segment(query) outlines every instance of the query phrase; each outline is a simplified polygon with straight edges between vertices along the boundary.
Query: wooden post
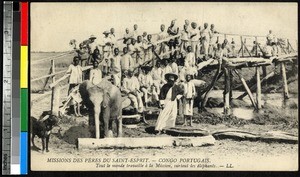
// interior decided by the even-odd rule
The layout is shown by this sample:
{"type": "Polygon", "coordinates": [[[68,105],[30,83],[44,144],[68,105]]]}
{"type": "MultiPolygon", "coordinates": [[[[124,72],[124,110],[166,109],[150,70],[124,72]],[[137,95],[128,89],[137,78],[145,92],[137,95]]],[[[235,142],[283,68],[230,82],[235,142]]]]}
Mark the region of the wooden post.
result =
{"type": "MultiPolygon", "coordinates": [[[[55,72],[55,63],[53,59],[51,61],[51,65],[52,71],[51,69],[51,74],[54,74],[55,72]]],[[[55,81],[55,74],[52,78],[52,83],[56,82],[55,81]]]]}
{"type": "Polygon", "coordinates": [[[255,39],[256,50],[255,53],[256,51],[255,55],[258,56],[258,41],[256,36],[255,39]]]}
{"type": "MultiPolygon", "coordinates": [[[[53,74],[55,73],[55,69],[54,66],[55,68],[54,59],[51,59],[50,61],[51,67],[50,67],[48,75],[53,74]]],[[[46,84],[47,86],[48,80],[49,80],[51,76],[47,77],[43,87],[43,90],[45,90],[46,84]]],[[[54,81],[52,82],[55,82],[55,76],[52,76],[52,78],[54,81]]]]}
{"type": "Polygon", "coordinates": [[[231,103],[233,94],[232,91],[233,93],[233,80],[232,69],[229,69],[229,84],[230,88],[229,97],[230,104],[231,103]]]}
{"type": "Polygon", "coordinates": [[[256,93],[257,107],[259,109],[261,109],[262,105],[261,100],[261,86],[260,71],[260,67],[256,67],[256,71],[257,87],[256,93]]]}
{"type": "Polygon", "coordinates": [[[242,57],[244,57],[244,45],[242,36],[240,37],[241,39],[241,47],[242,57]]]}
{"type": "Polygon", "coordinates": [[[225,86],[223,95],[224,103],[224,114],[227,115],[229,114],[230,108],[230,78],[229,73],[227,68],[224,68],[224,75],[225,79],[224,80],[224,84],[225,86]]]}
{"type": "Polygon", "coordinates": [[[56,86],[52,88],[51,106],[51,114],[57,116],[57,117],[59,116],[59,112],[60,96],[60,86],[56,86]]]}
{"type": "Polygon", "coordinates": [[[283,82],[283,89],[284,99],[289,99],[289,95],[287,82],[286,73],[285,64],[283,61],[281,64],[281,71],[283,82]]]}
{"type": "Polygon", "coordinates": [[[257,106],[255,102],[252,94],[249,88],[246,83],[246,82],[242,76],[240,75],[236,69],[234,69],[234,72],[237,74],[241,81],[245,89],[246,90],[250,100],[254,108],[257,109],[257,106]]]}
{"type": "Polygon", "coordinates": [[[244,45],[243,49],[244,47],[244,53],[246,53],[246,48],[247,38],[245,38],[244,40],[243,47],[244,45]]]}

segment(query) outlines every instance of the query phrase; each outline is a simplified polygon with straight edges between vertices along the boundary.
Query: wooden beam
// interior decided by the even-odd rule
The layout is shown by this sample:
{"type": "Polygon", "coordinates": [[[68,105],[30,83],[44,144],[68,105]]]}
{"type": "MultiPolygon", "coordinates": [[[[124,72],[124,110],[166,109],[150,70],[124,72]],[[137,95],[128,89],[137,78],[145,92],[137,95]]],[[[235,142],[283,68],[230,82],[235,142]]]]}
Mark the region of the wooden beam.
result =
{"type": "Polygon", "coordinates": [[[58,55],[54,56],[47,57],[42,59],[32,61],[31,64],[36,64],[44,61],[55,60],[66,56],[71,55],[75,53],[75,50],[71,50],[73,51],[68,51],[58,55]]]}
{"type": "Polygon", "coordinates": [[[256,67],[256,76],[257,84],[256,82],[257,88],[256,92],[257,108],[260,109],[262,108],[261,97],[261,86],[260,71],[260,67],[256,67]]]}
{"type": "Polygon", "coordinates": [[[287,82],[286,71],[285,64],[283,61],[281,64],[281,71],[283,82],[283,91],[284,99],[289,99],[289,95],[287,82]]]}
{"type": "Polygon", "coordinates": [[[255,56],[258,56],[258,41],[256,36],[255,39],[256,50],[255,53],[256,51],[255,56]]]}
{"type": "Polygon", "coordinates": [[[87,149],[112,148],[152,148],[175,147],[180,146],[197,147],[201,146],[214,145],[215,141],[214,137],[210,135],[206,136],[198,137],[162,137],[158,136],[154,137],[145,137],[133,138],[129,137],[115,138],[106,138],[102,139],[88,138],[78,138],[78,150],[87,149]]]}
{"type": "MultiPolygon", "coordinates": [[[[261,83],[266,83],[269,78],[274,76],[275,74],[275,72],[272,72],[266,76],[262,79],[261,79],[260,83],[263,84],[261,83]]],[[[237,99],[243,99],[247,94],[246,90],[244,93],[237,97],[237,99]]],[[[257,83],[256,83],[250,87],[251,92],[256,90],[254,89],[257,89],[257,83]]]]}
{"type": "Polygon", "coordinates": [[[241,40],[241,46],[242,52],[241,50],[242,54],[242,57],[244,57],[244,49],[243,36],[240,36],[241,40]]]}
{"type": "Polygon", "coordinates": [[[59,113],[60,97],[60,87],[54,87],[52,90],[51,105],[51,114],[56,116],[59,117],[59,113]]]}
{"type": "Polygon", "coordinates": [[[241,81],[247,93],[252,104],[255,109],[257,109],[257,106],[255,102],[252,94],[248,86],[247,85],[245,80],[244,79],[235,68],[234,71],[236,74],[237,74],[241,81]]]}
{"type": "Polygon", "coordinates": [[[225,68],[223,69],[224,75],[224,84],[225,86],[223,94],[224,104],[224,114],[227,115],[230,113],[230,77],[229,72],[227,68],[225,68]]]}
{"type": "Polygon", "coordinates": [[[231,102],[233,98],[232,99],[233,93],[233,78],[232,69],[229,69],[229,74],[228,72],[229,76],[229,83],[230,87],[229,90],[230,90],[229,94],[229,98],[230,104],[231,102]]]}

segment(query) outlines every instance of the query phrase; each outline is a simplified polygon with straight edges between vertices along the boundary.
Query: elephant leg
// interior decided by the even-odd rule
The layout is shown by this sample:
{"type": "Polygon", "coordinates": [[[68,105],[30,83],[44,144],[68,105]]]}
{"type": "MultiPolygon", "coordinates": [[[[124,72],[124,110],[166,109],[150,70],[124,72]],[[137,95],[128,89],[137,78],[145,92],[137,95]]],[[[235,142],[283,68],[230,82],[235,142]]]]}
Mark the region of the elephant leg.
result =
{"type": "Polygon", "coordinates": [[[107,108],[103,110],[103,114],[104,128],[104,137],[108,137],[109,133],[108,135],[109,128],[110,114],[109,108],[108,110],[107,108]]]}
{"type": "Polygon", "coordinates": [[[99,139],[100,137],[100,113],[101,109],[100,111],[100,106],[95,106],[94,109],[94,117],[95,121],[96,139],[99,139]]]}
{"type": "Polygon", "coordinates": [[[116,119],[117,129],[117,137],[122,137],[122,117],[120,117],[116,119]]]}

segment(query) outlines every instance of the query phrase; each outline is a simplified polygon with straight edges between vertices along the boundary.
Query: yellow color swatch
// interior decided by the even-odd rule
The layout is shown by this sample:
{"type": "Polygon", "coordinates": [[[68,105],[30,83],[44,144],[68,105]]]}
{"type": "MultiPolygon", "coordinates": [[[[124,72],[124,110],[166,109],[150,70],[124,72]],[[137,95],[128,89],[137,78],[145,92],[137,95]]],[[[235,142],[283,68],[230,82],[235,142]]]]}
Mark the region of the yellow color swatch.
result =
{"type": "Polygon", "coordinates": [[[28,88],[28,46],[21,46],[21,54],[20,71],[20,84],[21,88],[28,88]]]}

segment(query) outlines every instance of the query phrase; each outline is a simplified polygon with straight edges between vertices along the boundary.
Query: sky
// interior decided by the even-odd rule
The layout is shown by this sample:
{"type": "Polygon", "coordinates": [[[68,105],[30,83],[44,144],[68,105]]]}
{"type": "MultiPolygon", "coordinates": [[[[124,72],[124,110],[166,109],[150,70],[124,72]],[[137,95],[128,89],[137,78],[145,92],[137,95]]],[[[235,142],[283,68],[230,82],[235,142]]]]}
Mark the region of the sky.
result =
{"type": "Polygon", "coordinates": [[[146,31],[151,34],[159,32],[161,24],[169,25],[171,20],[176,19],[176,25],[182,28],[185,18],[191,22],[195,22],[203,27],[203,23],[215,24],[216,30],[223,33],[227,33],[257,35],[266,35],[271,28],[274,34],[279,37],[288,38],[294,43],[298,37],[298,8],[296,3],[214,3],[192,2],[174,2],[170,3],[166,2],[155,2],[131,3],[127,3],[31,3],[30,10],[31,40],[31,51],[66,51],[71,50],[69,43],[70,39],[75,39],[80,42],[88,38],[92,34],[99,38],[103,37],[102,32],[111,28],[115,28],[117,38],[122,37],[126,28],[133,30],[133,25],[138,24],[140,33],[146,31]]]}

